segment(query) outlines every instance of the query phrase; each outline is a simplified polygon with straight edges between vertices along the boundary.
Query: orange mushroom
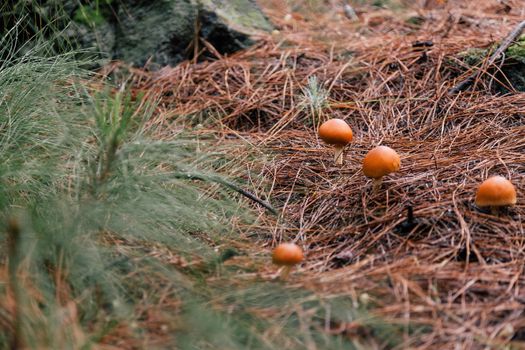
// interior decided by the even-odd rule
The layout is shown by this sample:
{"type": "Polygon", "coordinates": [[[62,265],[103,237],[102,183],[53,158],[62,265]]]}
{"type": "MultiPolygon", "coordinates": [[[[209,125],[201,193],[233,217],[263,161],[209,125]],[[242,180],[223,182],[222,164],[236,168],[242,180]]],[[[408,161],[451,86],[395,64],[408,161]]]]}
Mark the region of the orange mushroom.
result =
{"type": "Polygon", "coordinates": [[[290,272],[292,267],[297,264],[303,261],[303,252],[301,248],[297,245],[293,243],[282,243],[275,248],[272,255],[272,259],[273,263],[279,266],[283,266],[283,269],[281,273],[281,278],[286,279],[290,272]]]}
{"type": "Polygon", "coordinates": [[[352,129],[350,127],[344,120],[335,118],[327,121],[322,124],[319,129],[319,135],[322,140],[328,144],[333,145],[335,149],[334,156],[334,160],[337,165],[343,165],[343,151],[344,147],[352,141],[353,135],[352,129]]]}
{"type": "Polygon", "coordinates": [[[363,171],[366,177],[372,178],[373,184],[373,193],[376,193],[381,186],[383,177],[400,169],[400,158],[396,151],[389,147],[385,146],[378,146],[368,152],[363,161],[363,171]]]}
{"type": "Polygon", "coordinates": [[[515,205],[517,200],[515,188],[511,182],[502,176],[493,176],[484,181],[478,188],[475,200],[476,205],[480,207],[490,207],[493,215],[499,215],[499,207],[515,205]]]}

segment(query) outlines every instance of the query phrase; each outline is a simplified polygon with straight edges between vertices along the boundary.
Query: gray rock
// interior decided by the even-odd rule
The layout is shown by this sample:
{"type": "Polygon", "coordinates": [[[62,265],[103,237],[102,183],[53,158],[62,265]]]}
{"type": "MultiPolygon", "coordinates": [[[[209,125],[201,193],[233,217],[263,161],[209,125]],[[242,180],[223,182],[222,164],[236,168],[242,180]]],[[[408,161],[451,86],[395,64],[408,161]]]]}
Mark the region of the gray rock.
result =
{"type": "Polygon", "coordinates": [[[78,45],[89,52],[93,52],[97,55],[90,55],[96,57],[96,62],[93,62],[92,68],[93,67],[101,66],[109,62],[112,58],[116,40],[115,33],[112,25],[106,21],[97,24],[95,28],[85,24],[74,22],[70,23],[64,33],[71,41],[71,39],[75,40],[78,45]]]}
{"type": "MultiPolygon", "coordinates": [[[[71,43],[76,43],[78,47],[88,50],[96,54],[93,66],[99,66],[111,59],[120,59],[140,67],[148,62],[159,66],[176,64],[183,60],[192,56],[196,38],[200,37],[210,44],[221,54],[231,53],[252,44],[252,35],[264,31],[272,31],[271,25],[253,0],[110,0],[90,1],[68,0],[43,0],[29,2],[26,10],[16,12],[15,8],[7,7],[10,12],[0,27],[1,31],[5,32],[15,25],[21,18],[29,18],[33,21],[22,30],[17,42],[28,51],[32,46],[23,44],[42,29],[46,40],[51,41],[58,50],[69,49],[71,43]]],[[[199,41],[197,48],[202,49],[204,45],[199,41]]]]}
{"type": "Polygon", "coordinates": [[[155,1],[137,0],[120,1],[114,26],[115,36],[115,45],[113,49],[113,57],[140,66],[150,62],[160,66],[167,65],[175,65],[186,58],[191,57],[198,29],[200,37],[209,42],[220,54],[231,53],[253,44],[251,36],[262,31],[270,31],[272,27],[255,3],[251,0],[180,0],[159,0],[155,1]]]}
{"type": "Polygon", "coordinates": [[[116,29],[117,42],[114,51],[114,57],[141,66],[149,60],[160,65],[172,65],[181,61],[185,56],[188,48],[194,37],[194,31],[198,10],[191,0],[158,0],[156,1],[129,1],[120,5],[118,13],[118,22],[116,29]]]}

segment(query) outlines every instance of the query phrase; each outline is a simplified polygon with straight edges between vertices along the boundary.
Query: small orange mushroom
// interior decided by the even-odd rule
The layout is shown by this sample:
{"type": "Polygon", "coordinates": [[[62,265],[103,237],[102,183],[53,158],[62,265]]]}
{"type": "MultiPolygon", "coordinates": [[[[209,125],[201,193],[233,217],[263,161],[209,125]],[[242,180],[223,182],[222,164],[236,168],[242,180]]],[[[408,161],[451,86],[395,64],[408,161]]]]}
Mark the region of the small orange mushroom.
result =
{"type": "Polygon", "coordinates": [[[510,206],[516,204],[517,199],[516,196],[516,191],[514,185],[507,179],[501,176],[493,176],[484,181],[478,188],[475,200],[476,205],[480,207],[490,207],[493,215],[499,215],[499,208],[505,206],[510,206]]]}
{"type": "Polygon", "coordinates": [[[283,266],[283,269],[281,273],[281,278],[286,279],[290,272],[293,266],[302,262],[304,257],[302,249],[297,245],[293,243],[282,243],[275,248],[272,255],[272,259],[273,263],[279,266],[283,266]]]}
{"type": "Polygon", "coordinates": [[[343,151],[344,147],[352,141],[353,135],[352,129],[350,127],[344,120],[335,118],[327,121],[322,124],[319,129],[319,135],[322,140],[328,144],[333,145],[335,149],[334,156],[334,160],[337,165],[343,165],[343,151]]]}
{"type": "Polygon", "coordinates": [[[396,151],[389,147],[385,146],[378,146],[368,152],[363,161],[363,171],[366,177],[372,178],[373,184],[373,193],[376,193],[381,186],[383,177],[400,169],[400,158],[396,151]]]}

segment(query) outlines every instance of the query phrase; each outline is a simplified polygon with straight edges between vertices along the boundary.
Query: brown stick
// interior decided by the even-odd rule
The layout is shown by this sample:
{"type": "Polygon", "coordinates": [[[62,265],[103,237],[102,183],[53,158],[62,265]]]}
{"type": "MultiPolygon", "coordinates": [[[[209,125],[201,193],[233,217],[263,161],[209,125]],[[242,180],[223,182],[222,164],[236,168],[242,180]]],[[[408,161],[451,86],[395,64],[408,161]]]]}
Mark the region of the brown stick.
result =
{"type": "Polygon", "coordinates": [[[24,347],[22,329],[22,304],[21,289],[18,276],[18,271],[21,260],[21,254],[20,247],[21,243],[20,234],[20,227],[17,219],[11,218],[8,222],[7,228],[8,244],[8,257],[9,285],[13,293],[15,303],[14,308],[14,315],[13,319],[14,327],[14,331],[11,336],[10,349],[15,350],[21,349],[24,347]]]}
{"type": "Polygon", "coordinates": [[[235,191],[249,199],[259,204],[269,211],[274,215],[278,215],[277,210],[269,203],[259,198],[250,192],[245,190],[241,188],[235,184],[215,176],[206,176],[201,174],[195,173],[176,173],[173,175],[177,178],[180,178],[190,180],[211,181],[225,186],[235,191]]]}
{"type": "Polygon", "coordinates": [[[449,90],[448,93],[450,95],[463,91],[467,89],[474,83],[481,73],[484,70],[495,63],[503,54],[508,48],[521,34],[525,28],[525,21],[523,21],[518,24],[506,38],[502,41],[500,45],[493,54],[492,54],[481,68],[477,70],[462,81],[449,90]]]}

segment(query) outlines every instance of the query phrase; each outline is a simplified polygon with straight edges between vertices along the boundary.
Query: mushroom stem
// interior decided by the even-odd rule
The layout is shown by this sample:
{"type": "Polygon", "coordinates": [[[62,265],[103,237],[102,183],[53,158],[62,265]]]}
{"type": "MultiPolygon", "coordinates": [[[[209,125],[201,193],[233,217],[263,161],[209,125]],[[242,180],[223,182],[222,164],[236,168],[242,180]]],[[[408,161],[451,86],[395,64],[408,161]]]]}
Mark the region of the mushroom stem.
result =
{"type": "Polygon", "coordinates": [[[342,165],[343,163],[343,152],[344,146],[340,145],[337,145],[333,147],[335,147],[334,156],[334,160],[336,164],[337,165],[342,165]]]}
{"type": "Polygon", "coordinates": [[[374,195],[378,193],[381,187],[382,183],[382,177],[378,177],[380,178],[373,178],[372,181],[372,194],[374,194],[374,195]]]}
{"type": "Polygon", "coordinates": [[[287,265],[288,266],[284,266],[282,270],[281,269],[280,278],[283,280],[287,280],[288,277],[291,271],[292,267],[287,265]]]}
{"type": "Polygon", "coordinates": [[[499,207],[497,206],[490,206],[491,214],[495,216],[498,216],[499,218],[499,207]]]}

